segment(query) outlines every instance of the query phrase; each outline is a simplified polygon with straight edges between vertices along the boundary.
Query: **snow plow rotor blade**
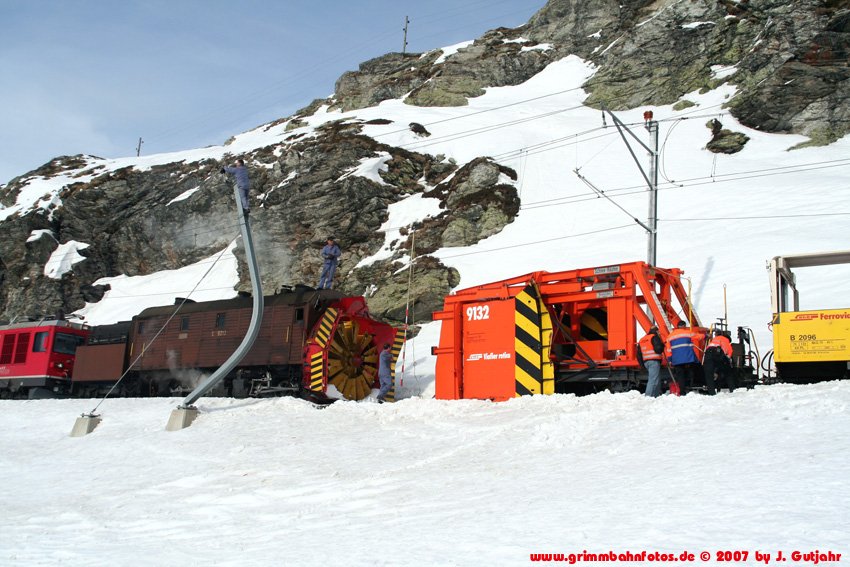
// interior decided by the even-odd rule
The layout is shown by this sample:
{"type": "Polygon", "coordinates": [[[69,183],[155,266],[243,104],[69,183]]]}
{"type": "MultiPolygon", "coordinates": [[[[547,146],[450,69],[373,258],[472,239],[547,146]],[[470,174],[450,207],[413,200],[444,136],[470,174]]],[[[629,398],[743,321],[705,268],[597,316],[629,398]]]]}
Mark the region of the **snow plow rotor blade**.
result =
{"type": "Polygon", "coordinates": [[[330,381],[347,400],[360,400],[368,396],[371,392],[371,387],[375,372],[373,368],[377,363],[376,349],[373,336],[362,331],[357,321],[341,321],[338,325],[334,334],[328,346],[328,374],[330,381]]]}

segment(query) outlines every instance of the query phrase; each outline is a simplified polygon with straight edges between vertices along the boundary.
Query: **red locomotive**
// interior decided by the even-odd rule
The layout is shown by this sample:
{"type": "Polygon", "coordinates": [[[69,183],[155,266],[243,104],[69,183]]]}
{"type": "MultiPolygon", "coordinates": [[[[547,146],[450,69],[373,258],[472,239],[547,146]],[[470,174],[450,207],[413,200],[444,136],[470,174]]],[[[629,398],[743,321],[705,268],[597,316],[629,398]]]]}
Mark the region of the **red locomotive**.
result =
{"type": "MultiPolygon", "coordinates": [[[[192,390],[199,380],[222,364],[244,337],[252,311],[252,298],[242,296],[227,300],[182,304],[175,315],[176,305],[148,308],[128,322],[92,327],[61,321],[19,324],[0,328],[2,351],[0,367],[0,397],[42,397],[46,395],[96,397],[114,389],[113,396],[157,396],[182,395],[192,390]]],[[[297,286],[264,299],[265,306],[259,336],[238,367],[225,378],[213,393],[237,397],[294,394],[322,402],[338,398],[359,400],[367,396],[377,384],[378,351],[384,343],[391,344],[394,361],[400,351],[404,333],[371,317],[363,297],[346,297],[336,291],[297,286]]]]}
{"type": "Polygon", "coordinates": [[[88,327],[63,320],[43,320],[38,322],[26,322],[0,326],[0,397],[5,392],[53,390],[58,387],[63,388],[70,380],[74,366],[76,349],[85,342],[90,332],[88,327]]]}

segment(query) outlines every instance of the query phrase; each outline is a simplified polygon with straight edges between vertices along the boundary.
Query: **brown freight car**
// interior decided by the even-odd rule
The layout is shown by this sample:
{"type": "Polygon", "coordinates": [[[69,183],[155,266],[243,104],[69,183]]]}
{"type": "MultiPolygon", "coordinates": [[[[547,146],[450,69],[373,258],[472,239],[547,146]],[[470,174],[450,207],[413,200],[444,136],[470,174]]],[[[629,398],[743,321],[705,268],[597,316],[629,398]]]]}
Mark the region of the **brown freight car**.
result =
{"type": "MultiPolygon", "coordinates": [[[[158,337],[154,338],[174,311],[174,306],[154,307],[145,310],[133,319],[129,339],[128,360],[132,365],[129,370],[142,376],[142,387],[151,389],[151,393],[163,395],[182,393],[191,390],[202,377],[222,364],[238,346],[245,335],[251,318],[252,298],[245,296],[228,300],[184,304],[158,337]]],[[[246,396],[247,390],[261,388],[278,393],[288,390],[297,391],[301,378],[304,346],[309,332],[329,305],[344,297],[337,291],[297,287],[293,290],[266,297],[261,328],[254,345],[241,362],[237,371],[224,380],[225,395],[246,396]]]]}

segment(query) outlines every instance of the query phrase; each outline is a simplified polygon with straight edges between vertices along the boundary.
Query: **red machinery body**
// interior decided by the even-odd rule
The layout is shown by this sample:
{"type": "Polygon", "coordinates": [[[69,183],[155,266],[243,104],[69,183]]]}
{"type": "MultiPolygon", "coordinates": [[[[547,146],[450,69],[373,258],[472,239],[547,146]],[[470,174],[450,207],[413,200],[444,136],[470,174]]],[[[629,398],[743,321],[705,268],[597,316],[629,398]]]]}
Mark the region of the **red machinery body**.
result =
{"type": "Polygon", "coordinates": [[[57,383],[68,383],[72,374],[77,347],[84,343],[90,332],[88,327],[63,320],[51,320],[49,321],[11,324],[0,327],[0,387],[15,390],[22,388],[51,388],[57,383]]]}
{"type": "Polygon", "coordinates": [[[365,299],[361,297],[343,297],[329,307],[310,333],[304,352],[303,388],[319,399],[328,394],[329,385],[337,391],[330,397],[357,400],[365,398],[375,388],[379,387],[378,373],[379,355],[385,344],[389,344],[392,358],[390,367],[393,385],[385,399],[394,402],[395,390],[395,365],[404,342],[404,331],[372,318],[369,314],[365,299]]]}
{"type": "Polygon", "coordinates": [[[542,271],[457,291],[445,298],[443,311],[434,313],[434,319],[442,321],[439,346],[433,349],[436,356],[436,397],[442,399],[468,398],[502,400],[522,395],[574,391],[576,385],[594,385],[625,387],[636,383],[638,370],[637,341],[654,323],[659,329],[662,339],[682,320],[695,329],[705,332],[691,306],[681,280],[682,270],[654,268],[642,261],[623,264],[550,273],[542,271]]]}

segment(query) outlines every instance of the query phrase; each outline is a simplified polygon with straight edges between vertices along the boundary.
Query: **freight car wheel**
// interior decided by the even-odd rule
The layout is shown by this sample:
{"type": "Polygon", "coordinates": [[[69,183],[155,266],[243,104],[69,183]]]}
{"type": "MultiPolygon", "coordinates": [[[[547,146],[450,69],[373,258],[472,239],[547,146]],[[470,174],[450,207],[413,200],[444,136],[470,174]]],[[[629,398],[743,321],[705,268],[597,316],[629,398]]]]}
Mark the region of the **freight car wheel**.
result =
{"type": "Polygon", "coordinates": [[[349,400],[360,400],[369,395],[377,375],[378,355],[373,335],[362,332],[356,319],[349,321],[341,321],[337,327],[328,349],[328,380],[349,400]]]}

